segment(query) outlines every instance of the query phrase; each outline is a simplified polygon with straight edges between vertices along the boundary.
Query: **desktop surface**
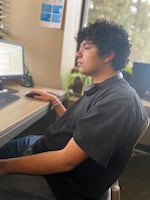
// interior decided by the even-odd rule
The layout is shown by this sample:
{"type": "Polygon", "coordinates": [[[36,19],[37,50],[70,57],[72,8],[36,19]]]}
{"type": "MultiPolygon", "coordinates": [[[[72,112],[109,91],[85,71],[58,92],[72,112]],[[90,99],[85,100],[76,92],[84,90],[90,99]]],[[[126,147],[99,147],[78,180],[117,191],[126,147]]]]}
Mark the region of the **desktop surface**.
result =
{"type": "MultiPolygon", "coordinates": [[[[41,118],[48,113],[48,112],[50,108],[49,102],[47,102],[36,100],[32,98],[29,98],[25,96],[31,89],[23,87],[19,85],[16,86],[14,83],[14,87],[12,84],[12,89],[16,89],[19,91],[16,93],[14,93],[20,97],[20,99],[4,107],[0,110],[0,146],[4,145],[6,143],[10,140],[15,137],[35,122],[39,120],[41,118]]],[[[45,89],[49,91],[57,94],[61,96],[61,97],[65,96],[65,92],[61,90],[55,90],[55,89],[36,87],[40,89],[45,89]]]]}

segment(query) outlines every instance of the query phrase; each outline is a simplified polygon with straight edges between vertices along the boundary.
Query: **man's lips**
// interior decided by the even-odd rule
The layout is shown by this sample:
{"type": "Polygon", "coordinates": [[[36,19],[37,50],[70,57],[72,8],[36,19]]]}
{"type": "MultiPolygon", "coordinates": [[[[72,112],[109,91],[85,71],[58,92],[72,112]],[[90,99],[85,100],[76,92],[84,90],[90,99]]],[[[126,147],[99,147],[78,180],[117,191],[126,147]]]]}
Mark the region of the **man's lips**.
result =
{"type": "Polygon", "coordinates": [[[77,65],[79,68],[82,64],[82,62],[81,61],[77,61],[77,65]]]}

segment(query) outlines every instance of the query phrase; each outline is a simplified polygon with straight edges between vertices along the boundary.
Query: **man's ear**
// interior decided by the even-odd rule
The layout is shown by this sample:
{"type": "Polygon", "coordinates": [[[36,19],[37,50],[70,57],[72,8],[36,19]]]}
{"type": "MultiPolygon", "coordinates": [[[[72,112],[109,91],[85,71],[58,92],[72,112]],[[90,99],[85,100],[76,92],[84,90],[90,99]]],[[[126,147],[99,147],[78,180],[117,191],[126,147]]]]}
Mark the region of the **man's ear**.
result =
{"type": "Polygon", "coordinates": [[[110,63],[114,57],[115,56],[115,52],[113,50],[111,53],[107,54],[104,58],[104,63],[110,63]]]}

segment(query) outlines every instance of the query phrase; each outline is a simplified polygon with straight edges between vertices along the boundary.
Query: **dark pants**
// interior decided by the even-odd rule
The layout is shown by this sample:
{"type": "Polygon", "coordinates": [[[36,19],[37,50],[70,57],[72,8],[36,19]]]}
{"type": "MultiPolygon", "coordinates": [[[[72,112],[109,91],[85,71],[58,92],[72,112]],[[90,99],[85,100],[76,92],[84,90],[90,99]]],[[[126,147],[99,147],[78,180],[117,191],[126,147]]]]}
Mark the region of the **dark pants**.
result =
{"type": "MultiPolygon", "coordinates": [[[[0,200],[56,200],[44,176],[37,176],[18,174],[8,174],[0,177],[0,200]]],[[[18,138],[20,139],[15,139],[11,141],[0,149],[0,158],[6,158],[23,156],[32,154],[32,145],[42,136],[26,136],[28,137],[18,138]]]]}

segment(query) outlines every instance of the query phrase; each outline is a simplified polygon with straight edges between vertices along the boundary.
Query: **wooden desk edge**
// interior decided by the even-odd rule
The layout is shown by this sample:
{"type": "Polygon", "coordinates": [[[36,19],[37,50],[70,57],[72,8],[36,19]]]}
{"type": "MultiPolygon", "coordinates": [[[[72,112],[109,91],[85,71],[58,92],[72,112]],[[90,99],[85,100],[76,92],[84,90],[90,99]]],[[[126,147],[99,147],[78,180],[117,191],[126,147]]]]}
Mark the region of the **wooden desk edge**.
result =
{"type": "MultiPolygon", "coordinates": [[[[35,122],[41,118],[45,115],[46,115],[49,109],[49,104],[48,102],[44,102],[42,106],[40,106],[39,110],[34,111],[36,112],[31,113],[31,115],[27,117],[25,117],[21,120],[20,121],[13,124],[8,125],[5,130],[1,132],[0,137],[0,147],[2,146],[9,141],[15,137],[31,125],[35,122]]],[[[52,92],[52,93],[56,93],[56,95],[59,95],[61,100],[65,100],[64,99],[66,95],[65,91],[61,90],[54,89],[50,88],[44,88],[36,86],[36,88],[43,89],[52,92]]],[[[10,87],[10,86],[8,87],[18,90],[18,95],[19,93],[22,97],[23,96],[28,92],[31,91],[32,88],[27,88],[20,86],[22,85],[18,85],[16,86],[15,84],[10,87]]],[[[3,111],[4,113],[4,110],[3,111]]]]}

